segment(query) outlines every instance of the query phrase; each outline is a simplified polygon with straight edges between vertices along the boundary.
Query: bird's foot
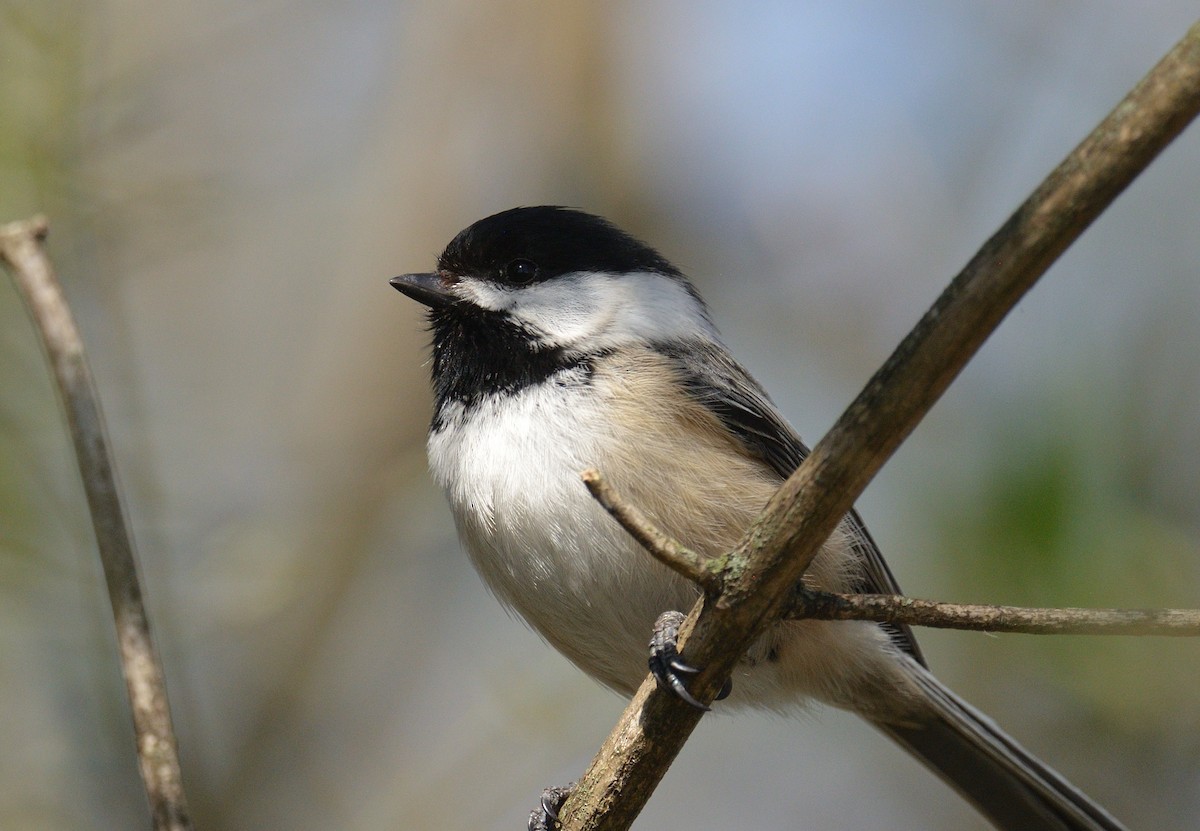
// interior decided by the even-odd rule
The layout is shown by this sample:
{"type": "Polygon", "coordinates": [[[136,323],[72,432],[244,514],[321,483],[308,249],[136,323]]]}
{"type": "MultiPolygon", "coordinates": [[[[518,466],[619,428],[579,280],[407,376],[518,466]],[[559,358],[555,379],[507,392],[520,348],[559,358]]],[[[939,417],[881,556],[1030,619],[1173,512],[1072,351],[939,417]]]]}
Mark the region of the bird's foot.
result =
{"type": "Polygon", "coordinates": [[[574,782],[566,786],[549,788],[543,791],[537,808],[531,812],[528,824],[528,831],[556,831],[560,826],[558,815],[563,805],[576,786],[574,782]]]}
{"type": "MultiPolygon", "coordinates": [[[[700,670],[686,663],[679,657],[677,649],[678,631],[686,617],[679,611],[668,611],[659,616],[654,625],[653,634],[649,644],[649,669],[660,685],[674,692],[677,696],[698,709],[706,711],[711,710],[689,692],[681,676],[695,674],[700,670]]],[[[732,680],[727,680],[717,695],[716,700],[725,699],[732,691],[732,680]]]]}

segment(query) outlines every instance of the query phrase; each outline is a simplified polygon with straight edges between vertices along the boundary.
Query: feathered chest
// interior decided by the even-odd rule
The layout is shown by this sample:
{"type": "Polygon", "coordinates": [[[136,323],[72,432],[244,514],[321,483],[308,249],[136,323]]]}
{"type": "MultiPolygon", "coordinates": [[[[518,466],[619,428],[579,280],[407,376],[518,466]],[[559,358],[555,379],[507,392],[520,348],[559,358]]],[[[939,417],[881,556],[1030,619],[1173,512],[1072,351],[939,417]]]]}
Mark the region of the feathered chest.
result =
{"type": "MultiPolygon", "coordinates": [[[[716,418],[674,383],[667,361],[648,349],[637,353],[612,355],[589,366],[565,369],[520,390],[491,395],[467,404],[451,402],[443,406],[429,437],[429,456],[434,475],[447,494],[463,535],[486,578],[495,565],[479,561],[491,558],[509,563],[505,571],[550,572],[569,580],[581,560],[628,559],[632,543],[587,493],[579,474],[590,466],[599,469],[623,494],[687,544],[717,555],[732,545],[778,483],[772,471],[750,455],[724,431],[716,418]]],[[[622,562],[624,573],[633,567],[622,562]]]]}
{"type": "Polygon", "coordinates": [[[429,436],[429,458],[434,477],[446,492],[457,518],[468,519],[485,534],[512,532],[540,523],[564,521],[563,514],[573,515],[589,497],[578,475],[587,467],[599,465],[610,437],[596,429],[608,421],[604,399],[594,394],[587,370],[565,370],[542,383],[479,398],[471,403],[449,402],[442,407],[429,436]]]}
{"type": "Polygon", "coordinates": [[[590,496],[579,475],[590,466],[599,469],[613,486],[670,534],[696,550],[715,556],[730,550],[778,485],[778,476],[724,429],[717,418],[670,377],[670,363],[650,349],[638,353],[612,355],[588,368],[565,370],[522,389],[444,406],[429,436],[429,457],[434,476],[446,492],[463,542],[479,572],[495,593],[573,661],[613,687],[627,690],[645,674],[644,643],[654,619],[666,609],[689,609],[698,593],[695,587],[650,558],[590,496]]]}

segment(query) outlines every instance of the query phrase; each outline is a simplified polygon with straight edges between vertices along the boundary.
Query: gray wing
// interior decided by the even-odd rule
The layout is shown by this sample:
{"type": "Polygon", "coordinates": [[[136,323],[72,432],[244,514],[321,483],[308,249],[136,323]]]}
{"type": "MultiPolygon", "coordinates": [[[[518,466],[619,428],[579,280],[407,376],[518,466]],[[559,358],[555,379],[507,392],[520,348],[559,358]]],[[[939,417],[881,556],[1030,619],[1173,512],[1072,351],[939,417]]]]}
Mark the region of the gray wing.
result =
{"type": "MultiPolygon", "coordinates": [[[[654,348],[670,360],[683,385],[694,399],[715,415],[731,434],[739,440],[749,453],[771,468],[782,481],[792,474],[810,451],[778,411],[760,385],[718,344],[705,341],[692,341],[685,348],[657,343],[654,348]]],[[[852,533],[852,543],[863,563],[862,579],[852,587],[860,593],[902,594],[898,584],[877,546],[857,512],[853,510],[847,515],[847,523],[852,533]]],[[[902,625],[882,624],[895,644],[924,665],[925,661],[910,628],[902,625]]]]}

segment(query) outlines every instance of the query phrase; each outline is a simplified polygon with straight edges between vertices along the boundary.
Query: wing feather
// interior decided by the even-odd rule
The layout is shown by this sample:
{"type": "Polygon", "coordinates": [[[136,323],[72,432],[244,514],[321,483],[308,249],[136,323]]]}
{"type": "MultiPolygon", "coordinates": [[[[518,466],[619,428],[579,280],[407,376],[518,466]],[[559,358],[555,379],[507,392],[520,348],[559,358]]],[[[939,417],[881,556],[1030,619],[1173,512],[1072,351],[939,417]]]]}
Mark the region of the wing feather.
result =
{"type": "MultiPolygon", "coordinates": [[[[669,359],[683,386],[694,399],[710,411],[750,454],[772,469],[781,482],[791,475],[810,451],[779,412],[761,386],[719,344],[709,341],[694,341],[684,345],[655,344],[655,349],[669,359]]],[[[853,588],[860,593],[901,594],[898,583],[858,513],[852,509],[846,520],[854,546],[862,561],[862,580],[853,588]]],[[[910,627],[883,624],[897,646],[924,664],[923,657],[910,627]]]]}

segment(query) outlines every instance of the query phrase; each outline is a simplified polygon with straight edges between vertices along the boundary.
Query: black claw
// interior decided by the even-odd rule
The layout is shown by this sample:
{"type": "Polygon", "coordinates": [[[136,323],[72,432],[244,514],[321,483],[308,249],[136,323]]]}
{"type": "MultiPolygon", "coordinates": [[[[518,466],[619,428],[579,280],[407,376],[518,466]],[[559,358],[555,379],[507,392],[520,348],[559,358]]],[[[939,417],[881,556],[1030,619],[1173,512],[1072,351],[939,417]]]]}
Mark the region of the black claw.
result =
{"type": "Polygon", "coordinates": [[[680,698],[691,705],[704,711],[711,710],[689,692],[680,675],[693,675],[700,670],[684,662],[677,654],[677,644],[678,630],[684,619],[683,615],[676,611],[670,611],[662,614],[655,623],[650,645],[649,670],[661,685],[671,690],[680,698]]]}
{"type": "Polygon", "coordinates": [[[674,671],[686,674],[695,674],[699,672],[699,669],[683,662],[683,660],[677,657],[670,660],[669,665],[674,671]]]}
{"type": "Polygon", "coordinates": [[[694,697],[687,689],[681,680],[676,675],[670,674],[667,679],[670,689],[680,698],[692,706],[703,711],[707,712],[712,709],[694,697]]]}
{"type": "Polygon", "coordinates": [[[543,791],[539,800],[539,807],[531,812],[527,827],[528,831],[554,831],[560,827],[558,816],[563,805],[577,784],[573,782],[564,787],[547,788],[543,791]]]}

